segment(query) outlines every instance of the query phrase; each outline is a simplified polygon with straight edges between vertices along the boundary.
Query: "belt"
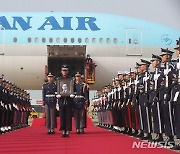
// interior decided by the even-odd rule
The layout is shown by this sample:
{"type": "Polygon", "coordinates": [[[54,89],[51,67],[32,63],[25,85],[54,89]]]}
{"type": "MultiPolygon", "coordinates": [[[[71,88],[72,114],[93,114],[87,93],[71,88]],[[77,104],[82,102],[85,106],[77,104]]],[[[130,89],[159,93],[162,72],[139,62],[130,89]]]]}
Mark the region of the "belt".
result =
{"type": "Polygon", "coordinates": [[[75,98],[84,98],[84,96],[75,96],[75,98]]]}
{"type": "Polygon", "coordinates": [[[55,97],[55,95],[46,95],[46,97],[55,97]]]}

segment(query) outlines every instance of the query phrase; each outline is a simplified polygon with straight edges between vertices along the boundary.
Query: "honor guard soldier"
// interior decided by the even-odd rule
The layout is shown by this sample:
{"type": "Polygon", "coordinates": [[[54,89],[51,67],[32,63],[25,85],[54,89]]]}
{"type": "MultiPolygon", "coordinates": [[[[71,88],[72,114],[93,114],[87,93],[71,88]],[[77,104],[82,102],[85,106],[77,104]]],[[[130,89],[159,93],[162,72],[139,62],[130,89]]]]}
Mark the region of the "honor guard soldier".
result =
{"type": "Polygon", "coordinates": [[[111,96],[112,108],[112,113],[114,126],[113,127],[114,131],[118,130],[118,120],[119,120],[118,116],[118,112],[117,105],[118,107],[117,102],[117,95],[116,80],[118,79],[114,78],[113,77],[112,84],[111,96]]]}
{"type": "Polygon", "coordinates": [[[85,104],[88,100],[88,96],[86,92],[85,93],[84,85],[85,87],[84,83],[82,83],[81,79],[81,75],[78,71],[75,75],[74,93],[75,94],[73,107],[74,109],[74,116],[76,132],[78,134],[82,134],[84,133],[85,121],[85,109],[84,111],[86,104],[85,104]]]}
{"type": "Polygon", "coordinates": [[[132,122],[131,118],[130,105],[130,101],[129,103],[130,99],[129,100],[130,96],[130,72],[125,72],[124,75],[124,88],[123,86],[124,90],[124,107],[123,105],[124,109],[125,123],[125,129],[124,133],[130,135],[132,135],[132,122]]]}
{"type": "Polygon", "coordinates": [[[140,64],[136,62],[136,79],[134,81],[134,91],[132,100],[132,104],[134,105],[135,110],[134,110],[136,114],[137,119],[136,120],[136,129],[134,130],[138,129],[138,131],[135,131],[134,135],[135,137],[139,137],[143,136],[143,122],[141,108],[139,104],[139,90],[138,88],[139,84],[139,80],[140,76],[139,78],[141,71],[140,66],[141,66],[140,64]]]}
{"type": "MultiPolygon", "coordinates": [[[[174,106],[174,118],[175,118],[174,120],[175,132],[177,139],[180,139],[180,39],[178,40],[177,41],[177,46],[174,48],[176,52],[177,59],[175,63],[175,69],[174,80],[175,78],[173,85],[171,93],[172,93],[172,97],[171,101],[173,102],[174,106]]],[[[179,143],[172,148],[172,149],[176,150],[180,150],[180,141],[179,143]]]]}
{"type": "Polygon", "coordinates": [[[175,135],[173,123],[174,118],[173,117],[173,107],[170,101],[171,95],[171,93],[173,74],[174,67],[171,61],[172,56],[173,52],[168,49],[161,49],[162,54],[160,55],[161,57],[161,68],[162,72],[159,78],[160,82],[159,95],[159,100],[162,105],[164,122],[165,134],[167,136],[168,136],[167,140],[165,141],[168,145],[168,142],[172,144],[174,144],[174,135],[175,135]]]}
{"type": "Polygon", "coordinates": [[[130,81],[129,90],[130,88],[129,93],[129,100],[130,112],[132,124],[132,129],[133,127],[134,131],[132,134],[134,136],[138,134],[138,119],[137,112],[135,104],[138,102],[136,102],[136,98],[135,94],[137,93],[137,88],[135,84],[136,78],[136,70],[131,70],[130,73],[130,81]]]}
{"type": "Polygon", "coordinates": [[[151,116],[150,107],[148,99],[149,87],[149,75],[148,70],[151,63],[150,62],[143,59],[141,59],[141,65],[140,67],[141,71],[139,83],[138,89],[139,87],[139,102],[140,112],[142,112],[142,121],[141,125],[143,126],[143,132],[147,134],[145,137],[143,133],[142,136],[139,137],[142,139],[152,139],[151,131],[152,129],[151,116]]]}
{"type": "MultiPolygon", "coordinates": [[[[72,131],[72,109],[73,99],[74,95],[73,94],[66,96],[62,96],[59,94],[57,95],[58,101],[58,102],[60,109],[60,129],[62,132],[62,137],[69,137],[69,131],[72,131]]],[[[67,85],[65,84],[62,85],[62,87],[60,87],[60,82],[63,80],[73,79],[69,76],[69,67],[67,65],[63,65],[61,69],[61,77],[57,78],[57,89],[64,89],[62,90],[66,92],[67,90],[67,85]]]]}
{"type": "Polygon", "coordinates": [[[1,130],[3,125],[2,123],[3,121],[3,101],[2,103],[3,99],[3,79],[4,78],[0,77],[0,134],[1,134],[4,132],[1,130]]]}
{"type": "Polygon", "coordinates": [[[85,109],[84,120],[85,120],[84,124],[84,128],[87,128],[87,114],[90,103],[89,95],[89,91],[90,87],[89,86],[85,81],[84,75],[81,75],[81,79],[84,86],[83,89],[87,99],[86,101],[84,111],[85,109]]]}
{"type": "Polygon", "coordinates": [[[152,58],[151,63],[153,68],[155,69],[151,76],[150,81],[149,101],[149,102],[151,105],[153,120],[153,132],[157,134],[157,136],[152,140],[150,141],[158,142],[163,141],[164,125],[163,120],[162,103],[159,102],[159,94],[158,90],[160,87],[160,83],[159,79],[161,71],[160,69],[161,57],[160,57],[156,55],[152,54],[152,58]]]}
{"type": "Polygon", "coordinates": [[[45,105],[46,121],[46,126],[48,129],[48,134],[53,134],[55,133],[54,129],[56,126],[56,115],[55,117],[56,109],[56,105],[57,101],[56,97],[57,87],[55,82],[54,81],[54,77],[50,72],[47,77],[48,81],[48,82],[43,85],[42,90],[43,101],[45,105]]]}
{"type": "Polygon", "coordinates": [[[120,71],[119,70],[117,75],[119,84],[117,86],[117,100],[118,104],[117,102],[118,113],[118,117],[120,117],[119,122],[119,126],[118,124],[119,128],[119,132],[120,132],[124,131],[125,127],[125,124],[123,112],[122,105],[124,101],[124,88],[123,90],[124,82],[124,78],[123,80],[124,75],[123,77],[124,72],[120,71]]]}

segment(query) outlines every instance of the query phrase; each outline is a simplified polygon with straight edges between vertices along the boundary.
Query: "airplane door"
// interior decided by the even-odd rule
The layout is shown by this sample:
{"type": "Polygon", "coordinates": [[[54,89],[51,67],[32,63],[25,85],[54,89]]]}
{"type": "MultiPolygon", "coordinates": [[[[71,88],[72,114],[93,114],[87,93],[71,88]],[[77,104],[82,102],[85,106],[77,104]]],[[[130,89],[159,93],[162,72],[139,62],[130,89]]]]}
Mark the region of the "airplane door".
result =
{"type": "Polygon", "coordinates": [[[142,39],[142,30],[138,29],[126,29],[126,55],[129,56],[141,56],[143,52],[142,39]]]}
{"type": "Polygon", "coordinates": [[[4,55],[4,45],[5,35],[5,31],[4,26],[3,28],[0,24],[0,55],[4,55]]]}

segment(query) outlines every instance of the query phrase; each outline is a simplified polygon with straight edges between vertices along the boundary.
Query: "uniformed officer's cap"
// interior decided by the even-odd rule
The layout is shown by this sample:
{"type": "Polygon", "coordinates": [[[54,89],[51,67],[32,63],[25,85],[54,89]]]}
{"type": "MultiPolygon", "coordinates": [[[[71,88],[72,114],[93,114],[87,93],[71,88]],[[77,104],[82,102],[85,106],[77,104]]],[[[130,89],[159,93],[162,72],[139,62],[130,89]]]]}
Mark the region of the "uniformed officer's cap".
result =
{"type": "Polygon", "coordinates": [[[170,49],[165,49],[161,48],[161,50],[162,54],[160,56],[167,55],[171,55],[175,52],[168,50],[170,49]]]}
{"type": "Polygon", "coordinates": [[[110,84],[108,84],[108,87],[112,87],[112,85],[110,84]]]}
{"type": "Polygon", "coordinates": [[[78,71],[75,75],[75,77],[81,77],[81,75],[78,71]]]}
{"type": "Polygon", "coordinates": [[[84,75],[81,75],[81,78],[84,79],[85,78],[84,75]]]}
{"type": "Polygon", "coordinates": [[[125,71],[123,75],[130,75],[130,73],[131,72],[125,71]]]}
{"type": "Polygon", "coordinates": [[[68,65],[63,65],[61,68],[62,71],[68,71],[69,69],[68,65]]]}
{"type": "Polygon", "coordinates": [[[179,40],[176,40],[176,47],[173,49],[179,49],[180,47],[180,37],[179,40]]]}
{"type": "Polygon", "coordinates": [[[136,68],[135,66],[136,69],[140,67],[141,65],[140,64],[136,62],[136,68]]]}
{"type": "Polygon", "coordinates": [[[136,73],[136,70],[131,70],[130,74],[135,73],[136,73]]]}
{"type": "Polygon", "coordinates": [[[122,71],[118,71],[118,75],[117,73],[118,77],[119,75],[123,75],[123,72],[122,71]]]}
{"type": "Polygon", "coordinates": [[[115,79],[115,81],[119,81],[119,79],[117,77],[113,79],[115,79]]]}
{"type": "Polygon", "coordinates": [[[141,64],[139,65],[145,65],[149,66],[151,63],[149,61],[142,59],[141,60],[141,64]]]}
{"type": "Polygon", "coordinates": [[[157,55],[152,54],[152,58],[151,62],[156,60],[157,61],[161,61],[161,57],[157,55]]]}
{"type": "Polygon", "coordinates": [[[53,73],[50,73],[46,76],[49,77],[55,77],[51,74],[53,73]]]}

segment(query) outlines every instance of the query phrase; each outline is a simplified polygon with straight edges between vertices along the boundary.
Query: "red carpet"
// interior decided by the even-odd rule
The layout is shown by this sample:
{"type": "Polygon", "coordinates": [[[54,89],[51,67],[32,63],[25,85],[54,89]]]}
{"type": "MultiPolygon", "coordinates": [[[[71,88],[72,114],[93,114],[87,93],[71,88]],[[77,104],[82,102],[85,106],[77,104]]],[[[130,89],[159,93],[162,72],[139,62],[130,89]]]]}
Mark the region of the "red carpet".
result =
{"type": "Polygon", "coordinates": [[[153,149],[144,149],[132,148],[133,141],[139,141],[137,139],[123,135],[112,132],[104,129],[93,126],[93,125],[90,119],[88,121],[88,127],[85,134],[79,135],[75,134],[74,130],[70,133],[70,138],[62,138],[60,132],[56,129],[56,135],[46,135],[47,130],[44,125],[44,119],[35,119],[33,123],[32,127],[25,128],[6,134],[0,136],[0,154],[57,154],[114,154],[121,154],[119,153],[126,154],[157,154],[161,153],[166,154],[176,153],[167,149],[161,149],[157,148],[153,149]]]}

